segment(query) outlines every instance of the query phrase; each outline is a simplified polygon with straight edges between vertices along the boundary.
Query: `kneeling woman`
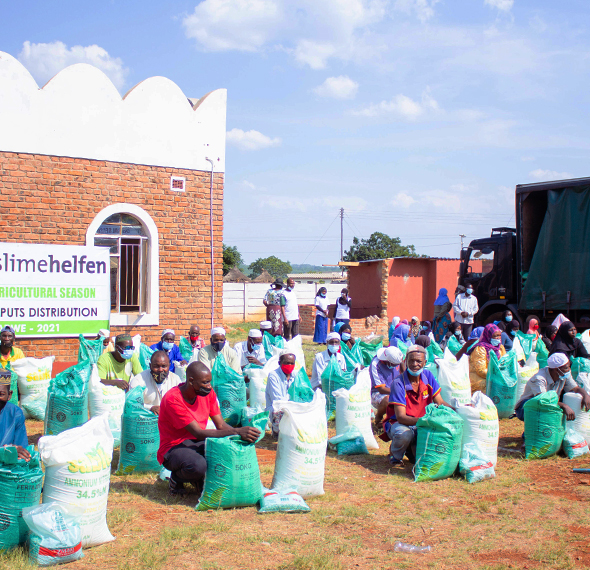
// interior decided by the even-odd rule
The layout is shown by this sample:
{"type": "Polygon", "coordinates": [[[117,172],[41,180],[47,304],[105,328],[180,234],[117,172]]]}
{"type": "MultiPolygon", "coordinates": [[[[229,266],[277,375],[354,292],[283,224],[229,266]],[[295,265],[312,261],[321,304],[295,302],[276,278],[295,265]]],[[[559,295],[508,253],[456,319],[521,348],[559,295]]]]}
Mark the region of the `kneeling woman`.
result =
{"type": "Polygon", "coordinates": [[[495,324],[488,324],[484,329],[479,341],[470,354],[470,377],[472,393],[476,391],[482,391],[484,394],[486,390],[486,380],[490,355],[493,351],[499,360],[506,352],[501,343],[501,338],[502,332],[495,324]]]}

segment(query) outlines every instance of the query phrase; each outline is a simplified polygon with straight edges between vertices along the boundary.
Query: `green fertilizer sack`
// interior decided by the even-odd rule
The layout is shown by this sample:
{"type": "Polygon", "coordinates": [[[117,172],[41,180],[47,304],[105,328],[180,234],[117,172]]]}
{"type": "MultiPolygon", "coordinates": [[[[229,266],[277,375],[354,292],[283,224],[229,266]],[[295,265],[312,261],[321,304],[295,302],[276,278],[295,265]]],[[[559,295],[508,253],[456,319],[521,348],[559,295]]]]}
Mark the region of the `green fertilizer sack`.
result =
{"type": "Polygon", "coordinates": [[[453,355],[456,355],[462,347],[461,343],[459,342],[455,336],[456,335],[452,335],[447,342],[447,343],[446,347],[450,350],[453,355]]]}
{"type": "Polygon", "coordinates": [[[353,425],[347,431],[328,440],[329,445],[336,447],[338,455],[352,455],[369,454],[364,437],[360,430],[357,426],[353,425]]]}
{"type": "Polygon", "coordinates": [[[220,353],[215,360],[212,371],[212,386],[218,398],[222,416],[226,423],[234,427],[238,426],[241,419],[241,413],[247,402],[246,393],[246,387],[243,374],[237,372],[228,366],[224,356],[220,353]]]}
{"type": "Polygon", "coordinates": [[[260,501],[260,507],[258,511],[259,514],[264,514],[277,512],[296,513],[303,513],[310,512],[310,508],[296,490],[286,490],[282,491],[274,490],[265,490],[260,501]]]}
{"type": "Polygon", "coordinates": [[[366,342],[360,340],[359,346],[360,352],[362,356],[362,362],[363,366],[370,366],[370,365],[378,350],[383,347],[383,336],[376,336],[366,342]]]}
{"type": "Polygon", "coordinates": [[[444,358],[444,352],[436,342],[431,340],[430,345],[426,348],[427,356],[427,362],[431,363],[435,363],[435,358],[444,358]]]}
{"type": "Polygon", "coordinates": [[[532,334],[526,334],[521,331],[516,331],[515,335],[519,340],[523,350],[525,354],[525,361],[528,359],[535,345],[536,339],[536,335],[532,334]]]}
{"type": "Polygon", "coordinates": [[[93,365],[90,361],[85,360],[65,370],[52,379],[49,387],[44,426],[44,435],[57,435],[64,431],[81,425],[88,421],[88,410],[89,382],[93,365]]]}
{"type": "Polygon", "coordinates": [[[495,352],[490,350],[487,375],[486,380],[486,394],[493,402],[497,409],[499,419],[508,418],[513,414],[518,395],[518,366],[516,353],[511,351],[499,360],[496,356],[495,352]]]}
{"type": "Polygon", "coordinates": [[[547,366],[547,361],[549,354],[549,352],[545,344],[540,337],[536,345],[537,361],[541,369],[547,366]]]}
{"type": "Polygon", "coordinates": [[[93,364],[97,363],[98,358],[102,355],[104,348],[102,335],[99,339],[93,340],[88,340],[80,333],[79,338],[78,363],[88,360],[93,364]]]}
{"type": "Polygon", "coordinates": [[[256,439],[255,443],[259,442],[264,437],[267,424],[269,420],[269,413],[263,409],[257,408],[246,407],[242,409],[241,416],[241,425],[244,427],[254,427],[260,430],[260,436],[256,439]]]}
{"type": "Polygon", "coordinates": [[[571,370],[573,378],[577,379],[579,374],[584,372],[586,373],[590,373],[590,360],[582,357],[578,357],[576,358],[571,358],[571,370]]]}
{"type": "Polygon", "coordinates": [[[150,367],[150,361],[152,355],[155,351],[150,348],[145,344],[141,343],[139,347],[139,353],[138,358],[140,363],[143,370],[148,370],[150,367]]]}
{"type": "Polygon", "coordinates": [[[401,351],[404,358],[405,360],[407,353],[408,347],[402,340],[398,339],[397,342],[397,346],[400,350],[401,351]]]}
{"type": "Polygon", "coordinates": [[[189,362],[192,360],[194,349],[192,345],[189,340],[184,337],[180,337],[179,345],[179,349],[183,359],[187,362],[189,362]]]}
{"type": "Polygon", "coordinates": [[[363,366],[363,361],[362,356],[360,352],[360,341],[357,340],[355,344],[350,350],[345,342],[341,341],[340,346],[340,351],[344,358],[346,363],[346,368],[349,373],[358,366],[363,366]]]}
{"type": "Polygon", "coordinates": [[[263,336],[263,346],[265,353],[266,359],[269,360],[274,354],[273,347],[280,349],[284,348],[285,341],[283,337],[279,335],[275,336],[272,335],[266,331],[264,331],[263,336]]]}
{"type": "Polygon", "coordinates": [[[34,450],[34,446],[30,445],[26,447],[32,456],[29,462],[17,458],[16,446],[8,446],[1,449],[0,458],[0,551],[10,549],[26,542],[28,528],[22,517],[22,508],[38,505],[40,500],[43,478],[43,472],[39,464],[39,455],[34,450]]]}
{"type": "Polygon", "coordinates": [[[143,472],[160,471],[161,467],[156,458],[160,442],[158,426],[158,416],[144,407],[143,393],[146,387],[138,386],[128,392],[125,399],[125,403],[121,420],[121,440],[119,461],[116,475],[127,475],[134,472],[143,472]]]}
{"type": "Polygon", "coordinates": [[[341,388],[350,389],[355,383],[355,374],[351,372],[342,371],[336,358],[330,358],[330,362],[321,375],[321,380],[322,390],[326,396],[327,414],[329,420],[335,413],[336,403],[333,392],[341,388]]]}
{"type": "Polygon", "coordinates": [[[414,468],[415,481],[427,481],[447,478],[453,475],[459,462],[461,452],[464,420],[454,411],[446,406],[438,406],[434,404],[428,404],[425,415],[417,421],[417,444],[416,455],[417,459],[414,468]]]}
{"type": "Polygon", "coordinates": [[[527,459],[539,459],[551,456],[557,453],[561,447],[565,433],[565,422],[566,418],[558,404],[558,396],[553,390],[539,395],[527,401],[524,405],[524,416],[525,450],[527,459]]]}
{"type": "Polygon", "coordinates": [[[197,512],[212,509],[231,508],[256,505],[260,500],[262,495],[262,487],[255,445],[247,442],[239,436],[230,436],[222,438],[207,438],[205,445],[205,455],[207,467],[203,492],[196,507],[197,512]]]}
{"type": "Polygon", "coordinates": [[[568,427],[565,433],[563,441],[563,448],[569,459],[578,457],[590,453],[585,437],[570,427],[568,427]]]}
{"type": "Polygon", "coordinates": [[[313,400],[314,393],[310,381],[304,368],[302,366],[288,390],[289,399],[290,401],[307,403],[313,400]]]}
{"type": "Polygon", "coordinates": [[[12,393],[11,399],[9,401],[14,404],[18,406],[18,376],[11,367],[8,361],[6,369],[10,371],[11,375],[11,382],[10,389],[12,393]]]}

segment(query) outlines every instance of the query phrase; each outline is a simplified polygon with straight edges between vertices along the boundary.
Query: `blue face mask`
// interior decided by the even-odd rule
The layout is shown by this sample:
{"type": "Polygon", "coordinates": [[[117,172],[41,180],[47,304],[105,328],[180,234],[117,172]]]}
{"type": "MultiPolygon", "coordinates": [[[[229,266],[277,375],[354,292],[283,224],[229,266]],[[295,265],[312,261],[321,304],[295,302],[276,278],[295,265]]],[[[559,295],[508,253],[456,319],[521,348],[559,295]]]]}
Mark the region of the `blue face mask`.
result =
{"type": "Polygon", "coordinates": [[[510,330],[510,334],[513,336],[517,335],[516,334],[516,330],[512,330],[511,332],[510,330]]]}
{"type": "Polygon", "coordinates": [[[456,330],[454,333],[454,335],[459,336],[461,335],[461,331],[460,330],[456,330]]]}
{"type": "Polygon", "coordinates": [[[473,289],[471,288],[467,288],[466,291],[467,294],[470,295],[473,293],[473,289]]]}
{"type": "Polygon", "coordinates": [[[409,374],[415,377],[418,377],[423,372],[424,368],[420,368],[419,370],[415,371],[411,370],[408,366],[407,372],[408,371],[409,374]]]}
{"type": "Polygon", "coordinates": [[[337,345],[327,345],[327,348],[330,353],[333,354],[338,352],[339,346],[337,345]]]}
{"type": "Polygon", "coordinates": [[[326,296],[326,294],[325,293],[321,293],[320,296],[320,297],[325,298],[326,296]]]}
{"type": "Polygon", "coordinates": [[[490,342],[493,346],[499,346],[501,342],[499,339],[491,339],[490,342]]]}
{"type": "Polygon", "coordinates": [[[125,348],[121,353],[120,351],[121,356],[126,360],[127,360],[131,359],[134,353],[134,348],[132,347],[128,347],[130,348],[125,348]]]}
{"type": "Polygon", "coordinates": [[[351,336],[351,334],[349,333],[342,333],[341,337],[343,341],[347,341],[350,340],[351,336]]]}
{"type": "Polygon", "coordinates": [[[513,319],[513,317],[511,316],[506,316],[505,319],[506,322],[511,322],[513,319]]]}
{"type": "Polygon", "coordinates": [[[174,342],[170,342],[164,341],[162,343],[163,350],[167,351],[171,350],[174,345],[174,342]]]}
{"type": "Polygon", "coordinates": [[[573,378],[571,372],[571,371],[564,374],[560,374],[559,376],[560,380],[567,382],[569,380],[573,380],[573,378]]]}

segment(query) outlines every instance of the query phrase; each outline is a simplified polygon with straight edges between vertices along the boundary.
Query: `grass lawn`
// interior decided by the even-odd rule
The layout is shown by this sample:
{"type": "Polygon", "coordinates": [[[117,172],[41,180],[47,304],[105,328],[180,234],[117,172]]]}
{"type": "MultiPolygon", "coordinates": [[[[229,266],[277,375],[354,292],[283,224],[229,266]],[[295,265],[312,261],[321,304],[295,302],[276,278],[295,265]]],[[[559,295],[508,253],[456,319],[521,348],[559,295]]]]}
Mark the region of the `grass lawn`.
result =
{"type": "MultiPolygon", "coordinates": [[[[117,541],[87,550],[83,559],[68,566],[73,569],[157,570],[162,569],[222,569],[331,570],[363,568],[396,569],[569,569],[590,567],[589,475],[572,474],[572,468],[588,466],[590,459],[569,460],[561,457],[526,462],[518,452],[523,424],[515,419],[500,421],[500,450],[496,479],[469,486],[461,477],[426,483],[414,483],[410,466],[392,469],[387,460],[387,445],[379,440],[381,448],[365,456],[338,457],[330,450],[326,462],[325,495],[307,500],[312,513],[293,515],[280,514],[258,515],[255,507],[197,513],[194,509],[198,497],[191,494],[180,500],[167,497],[167,485],[157,481],[154,474],[111,477],[107,522],[117,541]],[[397,541],[433,546],[427,555],[395,553],[392,546],[397,541]]],[[[263,485],[271,484],[276,445],[268,435],[257,446],[263,485]]],[[[26,567],[25,554],[18,550],[0,556],[0,568],[15,570],[26,567]]],[[[251,323],[245,323],[227,333],[232,342],[244,338],[251,323]]],[[[34,443],[42,433],[42,422],[26,422],[30,438],[34,443]]],[[[306,355],[313,355],[316,346],[305,340],[306,355]]],[[[118,461],[118,449],[113,456],[113,474],[118,461]]],[[[335,433],[331,422],[330,435],[335,433]]]]}

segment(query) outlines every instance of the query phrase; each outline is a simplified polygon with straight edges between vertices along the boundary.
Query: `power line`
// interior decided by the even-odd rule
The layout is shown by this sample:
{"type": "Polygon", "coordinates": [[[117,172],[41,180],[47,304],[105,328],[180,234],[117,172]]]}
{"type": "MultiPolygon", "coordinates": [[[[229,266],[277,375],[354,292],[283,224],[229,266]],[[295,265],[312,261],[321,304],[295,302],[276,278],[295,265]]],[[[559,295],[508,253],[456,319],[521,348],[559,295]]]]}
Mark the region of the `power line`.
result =
{"type": "Polygon", "coordinates": [[[305,259],[302,263],[304,264],[307,260],[309,257],[314,251],[321,239],[323,239],[334,222],[338,217],[339,215],[338,213],[331,222],[324,233],[306,257],[305,259]]]}

